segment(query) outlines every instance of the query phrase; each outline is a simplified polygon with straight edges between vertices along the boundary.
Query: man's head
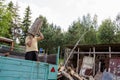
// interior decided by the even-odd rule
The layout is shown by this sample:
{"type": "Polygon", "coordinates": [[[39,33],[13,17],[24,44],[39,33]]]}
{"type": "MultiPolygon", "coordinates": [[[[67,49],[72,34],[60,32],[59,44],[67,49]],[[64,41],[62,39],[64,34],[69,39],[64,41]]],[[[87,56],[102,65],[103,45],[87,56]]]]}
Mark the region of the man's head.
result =
{"type": "Polygon", "coordinates": [[[27,36],[31,36],[34,37],[36,36],[30,33],[27,33],[27,36]]]}

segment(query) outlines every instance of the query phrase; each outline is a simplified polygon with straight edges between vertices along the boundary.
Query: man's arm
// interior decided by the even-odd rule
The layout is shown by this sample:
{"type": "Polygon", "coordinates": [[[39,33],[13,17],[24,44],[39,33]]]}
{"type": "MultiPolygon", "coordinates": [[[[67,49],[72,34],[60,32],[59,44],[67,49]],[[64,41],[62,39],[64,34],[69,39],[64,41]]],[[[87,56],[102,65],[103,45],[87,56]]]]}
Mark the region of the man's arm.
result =
{"type": "Polygon", "coordinates": [[[42,33],[40,31],[39,33],[39,37],[36,38],[39,40],[45,39],[44,38],[44,37],[42,33]]]}

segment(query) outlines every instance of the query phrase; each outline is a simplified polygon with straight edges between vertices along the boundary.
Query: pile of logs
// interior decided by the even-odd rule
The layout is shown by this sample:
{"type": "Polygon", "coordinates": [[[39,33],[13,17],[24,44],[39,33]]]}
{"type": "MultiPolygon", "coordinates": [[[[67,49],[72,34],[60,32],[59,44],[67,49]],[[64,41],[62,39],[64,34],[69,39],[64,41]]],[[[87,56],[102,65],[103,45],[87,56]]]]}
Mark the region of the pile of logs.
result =
{"type": "Polygon", "coordinates": [[[90,80],[85,78],[86,77],[81,76],[77,73],[70,67],[65,68],[64,66],[60,66],[58,70],[58,79],[56,80],[90,80]]]}
{"type": "MultiPolygon", "coordinates": [[[[69,63],[65,66],[66,65],[60,65],[58,71],[58,80],[105,80],[101,78],[103,78],[103,72],[102,72],[99,70],[94,74],[93,75],[94,71],[94,62],[95,62],[93,57],[88,56],[84,56],[83,60],[82,61],[82,65],[80,65],[80,68],[77,72],[76,68],[72,67],[74,66],[69,66],[73,64],[68,62],[69,63]]],[[[109,72],[107,73],[108,72],[104,73],[105,77],[106,77],[106,75],[110,74],[109,72]]],[[[109,76],[107,76],[107,78],[109,78],[109,76]]],[[[111,79],[111,74],[110,76],[111,79]]],[[[108,80],[109,80],[109,79],[105,79],[108,80]]]]}
{"type": "Polygon", "coordinates": [[[64,66],[60,66],[58,70],[58,79],[56,80],[101,80],[101,77],[98,77],[98,75],[101,76],[103,74],[100,72],[96,75],[93,77],[92,75],[88,76],[83,76],[79,74],[76,72],[75,71],[75,70],[70,67],[65,68],[64,66]]]}
{"type": "Polygon", "coordinates": [[[65,80],[94,80],[93,75],[92,77],[93,72],[92,68],[93,69],[94,60],[93,57],[91,57],[85,56],[82,61],[83,61],[81,66],[80,69],[81,67],[80,72],[78,71],[76,71],[76,68],[75,70],[73,66],[69,66],[73,64],[71,62],[70,64],[68,60],[68,64],[67,66],[63,65],[65,66],[60,66],[58,70],[59,74],[58,75],[58,80],[64,80],[62,79],[60,78],[64,76],[64,78],[67,78],[65,80]]]}

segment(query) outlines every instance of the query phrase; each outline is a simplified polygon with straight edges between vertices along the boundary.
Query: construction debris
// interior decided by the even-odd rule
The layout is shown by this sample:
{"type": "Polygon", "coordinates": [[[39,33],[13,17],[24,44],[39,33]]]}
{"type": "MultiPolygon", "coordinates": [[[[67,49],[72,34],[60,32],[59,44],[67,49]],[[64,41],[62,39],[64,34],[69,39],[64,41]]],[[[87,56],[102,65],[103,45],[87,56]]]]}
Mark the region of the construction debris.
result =
{"type": "MultiPolygon", "coordinates": [[[[80,68],[80,69],[79,73],[77,73],[75,68],[69,66],[70,64],[67,66],[60,66],[58,70],[59,73],[57,74],[59,74],[58,79],[59,80],[120,80],[118,72],[117,75],[114,74],[108,71],[106,70],[108,69],[105,69],[101,71],[101,69],[98,69],[104,67],[104,65],[98,68],[96,73],[97,74],[93,75],[94,65],[95,63],[94,58],[87,56],[85,56],[82,61],[83,62],[80,68]],[[82,75],[81,73],[82,70],[82,75]]],[[[111,60],[110,58],[111,63],[109,64],[112,65],[110,64],[115,65],[113,63],[113,59],[111,60]]],[[[118,65],[117,67],[119,67],[118,65]]],[[[111,67],[110,69],[112,69],[111,67]]]]}

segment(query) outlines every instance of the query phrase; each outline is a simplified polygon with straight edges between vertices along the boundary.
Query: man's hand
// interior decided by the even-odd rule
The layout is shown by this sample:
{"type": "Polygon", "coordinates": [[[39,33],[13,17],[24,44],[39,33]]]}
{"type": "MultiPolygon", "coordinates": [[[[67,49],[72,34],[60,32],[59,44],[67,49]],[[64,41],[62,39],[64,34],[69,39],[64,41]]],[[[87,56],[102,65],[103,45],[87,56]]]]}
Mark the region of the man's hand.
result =
{"type": "Polygon", "coordinates": [[[44,39],[44,38],[43,34],[39,31],[39,37],[36,39],[40,40],[44,39]]]}

